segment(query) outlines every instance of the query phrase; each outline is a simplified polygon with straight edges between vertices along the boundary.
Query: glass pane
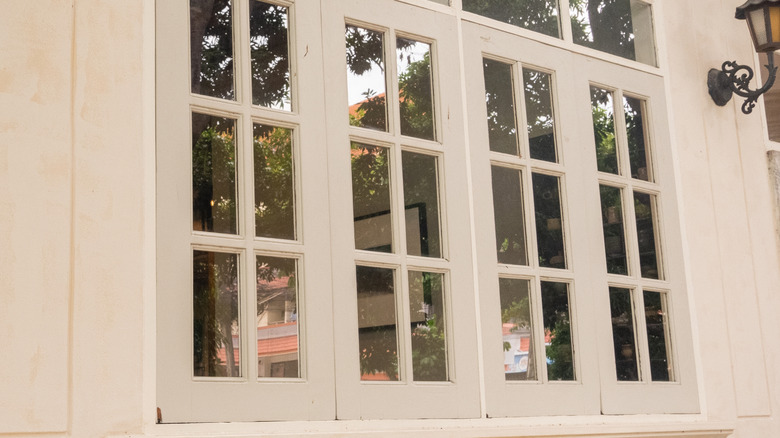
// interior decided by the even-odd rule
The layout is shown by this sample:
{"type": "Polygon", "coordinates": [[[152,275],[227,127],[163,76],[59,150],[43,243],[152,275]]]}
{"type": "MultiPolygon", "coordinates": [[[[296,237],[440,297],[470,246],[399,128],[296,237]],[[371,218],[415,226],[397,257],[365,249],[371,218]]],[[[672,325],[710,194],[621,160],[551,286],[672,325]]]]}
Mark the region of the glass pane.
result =
{"type": "Polygon", "coordinates": [[[556,150],[555,129],[550,74],[523,68],[524,89],[527,121],[527,128],[531,158],[552,162],[557,162],[556,150]]]}
{"type": "Polygon", "coordinates": [[[236,234],[238,229],[237,212],[237,201],[235,131],[236,121],[228,118],[192,113],[192,126],[193,210],[193,230],[232,234],[236,234]]]}
{"type": "Polygon", "coordinates": [[[351,160],[353,184],[353,206],[356,249],[384,252],[392,252],[392,229],[389,166],[389,152],[387,148],[351,142],[351,160]]]}
{"type": "Polygon", "coordinates": [[[559,13],[557,0],[463,0],[463,10],[468,11],[517,26],[555,37],[559,37],[559,13]]]}
{"type": "Polygon", "coordinates": [[[644,101],[630,97],[624,97],[623,101],[626,123],[629,156],[632,178],[648,181],[650,181],[649,160],[644,122],[644,101]]]}
{"type": "Polygon", "coordinates": [[[299,343],[297,281],[297,260],[276,257],[258,256],[256,260],[257,300],[257,317],[258,378],[300,378],[299,357],[299,343]]]}
{"type": "Polygon", "coordinates": [[[541,286],[543,318],[545,338],[547,367],[548,381],[570,381],[575,380],[574,361],[569,303],[568,284],[542,281],[541,286]]]}
{"type": "Polygon", "coordinates": [[[291,93],[288,25],[289,27],[288,8],[254,0],[250,2],[250,43],[252,67],[252,101],[255,105],[291,111],[291,93]]]}
{"type": "Polygon", "coordinates": [[[530,292],[530,280],[499,278],[499,286],[501,309],[505,380],[537,380],[535,359],[534,342],[530,292]]]}
{"type": "Polygon", "coordinates": [[[639,381],[639,374],[638,356],[636,345],[632,292],[628,289],[609,287],[613,341],[617,381],[639,381]]]}
{"type": "Polygon", "coordinates": [[[256,236],[292,240],[296,238],[295,227],[295,191],[292,140],[292,129],[254,124],[254,171],[256,236]]]}
{"type": "Polygon", "coordinates": [[[395,381],[399,379],[398,370],[398,344],[395,313],[396,303],[394,285],[394,271],[391,269],[357,266],[357,290],[360,368],[361,380],[378,381],[395,381]]]}
{"type": "Polygon", "coordinates": [[[634,192],[635,211],[637,228],[638,244],[640,259],[641,277],[646,278],[659,279],[659,262],[656,242],[655,217],[655,196],[638,192],[634,192]]]}
{"type": "Polygon", "coordinates": [[[566,269],[566,262],[560,194],[560,182],[558,177],[534,173],[532,177],[539,262],[540,267],[546,267],[566,269]]]}
{"type": "Polygon", "coordinates": [[[607,273],[624,275],[628,275],[628,266],[625,239],[625,234],[622,205],[622,190],[615,187],[600,185],[601,206],[607,269],[607,273]]]}
{"type": "Polygon", "coordinates": [[[577,44],[650,65],[656,65],[655,47],[651,6],[643,1],[639,0],[569,0],[572,27],[573,41],[577,44]]]}
{"type": "Polygon", "coordinates": [[[431,45],[404,38],[397,38],[398,76],[400,116],[402,135],[431,140],[435,140],[433,92],[431,65],[431,45]]]}
{"type": "Polygon", "coordinates": [[[348,86],[349,121],[352,126],[364,127],[387,132],[387,112],[386,91],[384,37],[384,33],[347,25],[345,30],[348,86]]]}
{"type": "Polygon", "coordinates": [[[521,180],[521,171],[492,165],[492,183],[494,212],[496,236],[497,258],[499,263],[519,265],[528,265],[526,246],[522,185],[521,180]]]}
{"type": "Polygon", "coordinates": [[[599,171],[615,174],[619,174],[617,146],[615,130],[613,95],[611,91],[606,90],[596,87],[591,87],[591,98],[593,126],[597,159],[597,167],[599,171]]]}
{"type": "Polygon", "coordinates": [[[402,157],[407,253],[411,255],[433,257],[437,258],[441,257],[437,161],[436,157],[404,151],[402,157]]]}
{"type": "Polygon", "coordinates": [[[413,373],[415,381],[448,381],[446,326],[444,299],[444,275],[439,273],[432,273],[409,271],[409,288],[413,373]]]}
{"type": "Polygon", "coordinates": [[[239,258],[237,254],[228,254],[195,250],[193,254],[193,333],[194,375],[198,377],[240,377],[240,332],[238,311],[239,303],[238,262],[239,258]]]}
{"type": "Polygon", "coordinates": [[[230,0],[190,0],[190,23],[191,45],[190,49],[191,65],[191,93],[233,100],[235,99],[234,80],[232,13],[230,0]]]}
{"type": "Polygon", "coordinates": [[[657,292],[644,291],[644,300],[647,335],[650,363],[651,379],[654,381],[674,381],[671,359],[671,346],[667,307],[667,298],[666,294],[657,292]]]}
{"type": "Polygon", "coordinates": [[[511,65],[485,58],[483,61],[489,141],[490,150],[519,156],[518,147],[513,82],[511,65]]]}

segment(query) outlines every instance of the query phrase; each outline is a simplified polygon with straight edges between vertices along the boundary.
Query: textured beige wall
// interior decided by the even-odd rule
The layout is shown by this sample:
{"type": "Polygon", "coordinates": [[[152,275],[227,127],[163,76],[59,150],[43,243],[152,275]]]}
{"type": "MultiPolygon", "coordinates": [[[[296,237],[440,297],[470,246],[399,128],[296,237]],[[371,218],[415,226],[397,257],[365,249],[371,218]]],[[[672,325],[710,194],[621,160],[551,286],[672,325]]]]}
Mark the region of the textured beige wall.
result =
{"type": "Polygon", "coordinates": [[[774,228],[773,201],[768,180],[766,153],[759,109],[747,117],[740,112],[741,100],[736,100],[721,108],[714,105],[708,96],[705,77],[709,68],[720,66],[724,60],[735,60],[752,65],[754,54],[744,22],[734,21],[731,2],[716,0],[663,1],[663,37],[667,42],[670,98],[673,108],[672,125],[678,158],[684,224],[689,248],[689,268],[699,336],[704,389],[709,415],[722,419],[738,419],[738,437],[759,437],[780,436],[780,424],[776,416],[780,392],[780,341],[777,335],[780,331],[780,279],[774,228]],[[696,18],[695,22],[678,17],[696,18]]]}
{"type": "Polygon", "coordinates": [[[0,432],[37,431],[65,431],[67,426],[69,350],[68,345],[68,324],[71,258],[72,192],[71,68],[72,10],[70,1],[42,0],[33,2],[7,2],[0,17],[0,149],[0,359],[0,432]]]}
{"type": "Polygon", "coordinates": [[[143,1],[66,0],[40,0],[4,3],[0,23],[0,185],[0,433],[16,436],[18,432],[54,432],[76,437],[104,436],[110,433],[138,432],[142,425],[143,303],[144,265],[144,169],[142,159],[143,116],[142,75],[144,42],[142,32],[143,1]]]}

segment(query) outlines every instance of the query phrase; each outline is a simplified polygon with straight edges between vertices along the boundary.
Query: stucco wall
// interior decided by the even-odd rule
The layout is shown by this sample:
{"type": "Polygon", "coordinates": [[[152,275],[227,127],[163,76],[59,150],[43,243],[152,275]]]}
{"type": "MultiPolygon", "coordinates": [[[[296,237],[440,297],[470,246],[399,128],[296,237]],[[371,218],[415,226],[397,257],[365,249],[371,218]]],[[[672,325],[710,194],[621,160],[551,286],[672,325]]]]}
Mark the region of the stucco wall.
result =
{"type": "MultiPolygon", "coordinates": [[[[0,436],[22,432],[81,437],[139,434],[152,424],[154,403],[153,346],[154,222],[153,103],[152,0],[40,0],[6,3],[0,19],[0,41],[5,41],[0,59],[0,313],[0,436]]],[[[765,144],[759,115],[743,116],[733,102],[721,109],[710,102],[705,83],[706,71],[730,58],[752,63],[753,53],[743,24],[732,19],[731,1],[709,0],[656,1],[659,40],[668,55],[660,60],[667,74],[674,146],[676,151],[692,303],[705,413],[712,419],[738,423],[737,437],[780,437],[780,422],[775,415],[780,402],[780,272],[765,144]]]]}

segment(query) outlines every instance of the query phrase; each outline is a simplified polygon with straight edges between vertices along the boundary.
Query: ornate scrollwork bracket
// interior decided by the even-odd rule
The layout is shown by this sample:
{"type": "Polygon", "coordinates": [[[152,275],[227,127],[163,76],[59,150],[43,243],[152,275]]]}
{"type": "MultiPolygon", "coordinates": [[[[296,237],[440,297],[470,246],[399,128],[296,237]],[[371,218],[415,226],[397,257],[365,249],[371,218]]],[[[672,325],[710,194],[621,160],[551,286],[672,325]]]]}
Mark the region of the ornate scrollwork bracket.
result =
{"type": "Polygon", "coordinates": [[[745,114],[750,114],[755,106],[758,98],[760,96],[772,87],[775,81],[778,67],[774,66],[774,57],[772,52],[769,51],[767,68],[769,72],[769,77],[763,86],[756,90],[749,90],[750,83],[755,76],[754,72],[749,66],[737,64],[737,61],[727,61],[722,64],[721,70],[711,69],[708,74],[708,81],[709,93],[715,103],[719,106],[724,106],[729,102],[733,94],[735,94],[746,99],[742,106],[742,112],[745,114]]]}

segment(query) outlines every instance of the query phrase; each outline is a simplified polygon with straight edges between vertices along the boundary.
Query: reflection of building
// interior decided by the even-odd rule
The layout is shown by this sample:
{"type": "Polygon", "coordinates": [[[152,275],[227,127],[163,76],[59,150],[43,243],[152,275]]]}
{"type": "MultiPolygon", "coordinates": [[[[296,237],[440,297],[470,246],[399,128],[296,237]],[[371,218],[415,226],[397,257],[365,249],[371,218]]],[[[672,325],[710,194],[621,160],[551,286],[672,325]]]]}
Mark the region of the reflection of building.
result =
{"type": "Polygon", "coordinates": [[[529,355],[531,336],[530,327],[517,328],[516,324],[512,323],[503,323],[503,340],[505,344],[505,354],[504,367],[507,380],[524,380],[529,370],[529,355]]]}

